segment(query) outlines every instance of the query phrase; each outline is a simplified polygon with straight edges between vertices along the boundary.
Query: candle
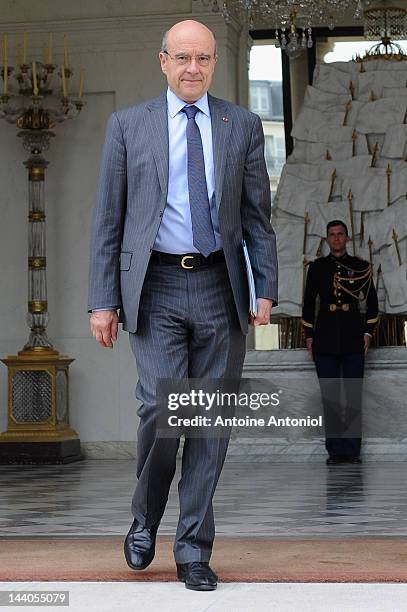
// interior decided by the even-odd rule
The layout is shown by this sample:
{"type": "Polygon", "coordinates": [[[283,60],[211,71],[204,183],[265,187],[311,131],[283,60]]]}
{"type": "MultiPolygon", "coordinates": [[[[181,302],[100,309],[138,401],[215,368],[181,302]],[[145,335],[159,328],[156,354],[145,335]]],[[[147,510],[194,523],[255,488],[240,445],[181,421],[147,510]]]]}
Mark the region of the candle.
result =
{"type": "Polygon", "coordinates": [[[33,85],[33,92],[34,96],[37,96],[38,94],[38,87],[37,78],[36,67],[36,63],[34,60],[32,63],[32,67],[33,85]]]}
{"type": "Polygon", "coordinates": [[[79,89],[78,98],[81,99],[83,94],[84,78],[84,70],[81,70],[80,76],[80,80],[79,89]]]}
{"type": "Polygon", "coordinates": [[[8,91],[8,44],[7,35],[4,35],[3,46],[3,53],[4,71],[3,76],[4,86],[4,90],[3,88],[4,95],[6,95],[8,91]]]}
{"type": "Polygon", "coordinates": [[[50,64],[52,64],[53,49],[53,34],[51,33],[49,33],[48,42],[48,59],[47,63],[50,64]]]}
{"type": "Polygon", "coordinates": [[[67,96],[67,86],[65,72],[65,66],[63,65],[61,69],[62,80],[63,92],[63,97],[66,98],[67,96]]]}
{"type": "Polygon", "coordinates": [[[5,33],[3,41],[4,48],[3,46],[3,59],[4,65],[8,64],[8,37],[5,33]]]}
{"type": "Polygon", "coordinates": [[[69,64],[68,49],[68,43],[67,38],[68,37],[64,36],[64,66],[67,68],[69,68],[69,64]]]}
{"type": "Polygon", "coordinates": [[[25,31],[23,34],[23,64],[26,64],[27,58],[27,34],[25,31]]]}

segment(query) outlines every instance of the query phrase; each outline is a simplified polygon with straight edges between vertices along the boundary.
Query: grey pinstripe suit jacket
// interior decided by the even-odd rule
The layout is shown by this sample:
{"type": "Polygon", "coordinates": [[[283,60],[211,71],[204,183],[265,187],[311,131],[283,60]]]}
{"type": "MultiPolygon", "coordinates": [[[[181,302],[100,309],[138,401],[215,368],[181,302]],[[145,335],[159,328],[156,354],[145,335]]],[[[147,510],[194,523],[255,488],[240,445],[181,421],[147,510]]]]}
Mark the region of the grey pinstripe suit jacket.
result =
{"type": "MultiPolygon", "coordinates": [[[[120,308],[120,319],[125,330],[134,333],[137,329],[138,307],[145,274],[166,203],[168,184],[169,149],[166,93],[158,98],[112,114],[108,122],[92,228],[88,309],[116,306],[120,308]]],[[[264,138],[260,118],[243,108],[209,95],[213,140],[213,150],[215,170],[215,193],[220,229],[228,272],[243,333],[247,333],[249,302],[241,238],[246,240],[252,264],[257,296],[277,299],[277,263],[275,237],[270,221],[270,189],[264,158],[264,138]]]]}

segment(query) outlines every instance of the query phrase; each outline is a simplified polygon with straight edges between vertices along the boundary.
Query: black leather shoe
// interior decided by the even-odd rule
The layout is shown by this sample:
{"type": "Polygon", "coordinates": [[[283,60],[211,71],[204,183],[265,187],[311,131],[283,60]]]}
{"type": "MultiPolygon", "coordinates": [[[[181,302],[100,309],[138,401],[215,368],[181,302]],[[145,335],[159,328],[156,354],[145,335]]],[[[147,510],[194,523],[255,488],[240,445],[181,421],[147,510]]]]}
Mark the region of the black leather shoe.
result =
{"type": "Polygon", "coordinates": [[[341,457],[337,455],[332,455],[326,460],[326,464],[328,465],[332,465],[342,463],[343,461],[341,457]]]}
{"type": "Polygon", "coordinates": [[[124,542],[124,550],[126,561],[129,567],[134,570],[144,570],[152,561],[155,554],[155,548],[156,536],[158,525],[153,526],[149,528],[144,527],[135,519],[128,533],[124,542]]]}
{"type": "Polygon", "coordinates": [[[195,561],[183,564],[177,564],[177,575],[179,580],[185,583],[187,589],[199,591],[208,591],[215,590],[217,586],[218,577],[209,566],[208,562],[195,561]]]}
{"type": "Polygon", "coordinates": [[[362,464],[362,459],[359,457],[352,457],[349,462],[352,464],[362,464]]]}

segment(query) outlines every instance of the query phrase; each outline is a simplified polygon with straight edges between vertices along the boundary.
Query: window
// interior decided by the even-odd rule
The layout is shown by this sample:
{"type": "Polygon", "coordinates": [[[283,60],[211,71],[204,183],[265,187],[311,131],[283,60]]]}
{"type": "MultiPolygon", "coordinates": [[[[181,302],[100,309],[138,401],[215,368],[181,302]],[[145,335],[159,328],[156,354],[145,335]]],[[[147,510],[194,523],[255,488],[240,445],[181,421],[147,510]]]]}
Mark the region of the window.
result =
{"type": "Polygon", "coordinates": [[[275,149],[275,153],[276,157],[280,159],[283,158],[285,161],[285,155],[286,151],[285,146],[285,142],[284,138],[280,137],[277,137],[275,142],[276,146],[275,149]]]}
{"type": "Polygon", "coordinates": [[[271,162],[274,156],[274,137],[271,135],[267,135],[269,136],[265,136],[265,155],[266,161],[267,163],[271,162]]]}
{"type": "MultiPolygon", "coordinates": [[[[261,44],[254,44],[251,51],[249,79],[250,93],[250,110],[259,115],[262,120],[263,129],[265,136],[265,158],[270,181],[271,198],[274,198],[282,169],[286,159],[285,140],[285,132],[283,114],[283,92],[281,51],[273,45],[262,39],[261,44]]],[[[279,337],[278,324],[271,325],[254,328],[254,348],[260,350],[279,349],[279,337]]]]}
{"type": "Polygon", "coordinates": [[[269,111],[269,103],[268,88],[261,86],[255,86],[250,89],[250,103],[251,109],[255,112],[265,112],[269,111]]]}
{"type": "Polygon", "coordinates": [[[265,135],[265,157],[268,173],[271,179],[274,177],[279,177],[285,162],[285,143],[283,139],[274,135],[265,135]]]}

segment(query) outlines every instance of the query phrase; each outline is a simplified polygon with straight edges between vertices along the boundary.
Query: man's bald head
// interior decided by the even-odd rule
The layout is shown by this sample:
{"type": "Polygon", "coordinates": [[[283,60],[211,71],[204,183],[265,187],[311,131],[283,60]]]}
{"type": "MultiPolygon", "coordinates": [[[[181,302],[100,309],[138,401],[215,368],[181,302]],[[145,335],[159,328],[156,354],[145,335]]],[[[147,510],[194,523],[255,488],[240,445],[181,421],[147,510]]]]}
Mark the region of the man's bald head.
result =
{"type": "Polygon", "coordinates": [[[159,55],[162,71],[166,75],[169,87],[179,98],[188,103],[193,103],[200,99],[207,91],[211,84],[215,66],[217,59],[215,38],[212,32],[202,23],[192,20],[186,20],[176,24],[165,33],[162,44],[162,49],[159,55]]]}
{"type": "Polygon", "coordinates": [[[212,31],[206,25],[194,20],[184,20],[176,24],[171,28],[165,32],[162,41],[161,52],[168,52],[168,45],[171,44],[173,36],[176,38],[183,34],[183,30],[186,29],[188,34],[192,34],[196,32],[197,34],[201,33],[208,36],[213,42],[213,53],[215,57],[217,54],[217,48],[216,39],[212,31]]]}

